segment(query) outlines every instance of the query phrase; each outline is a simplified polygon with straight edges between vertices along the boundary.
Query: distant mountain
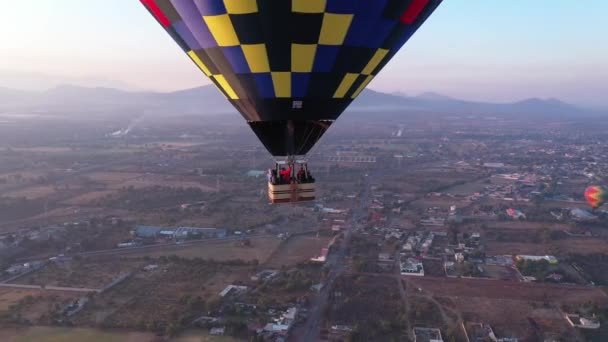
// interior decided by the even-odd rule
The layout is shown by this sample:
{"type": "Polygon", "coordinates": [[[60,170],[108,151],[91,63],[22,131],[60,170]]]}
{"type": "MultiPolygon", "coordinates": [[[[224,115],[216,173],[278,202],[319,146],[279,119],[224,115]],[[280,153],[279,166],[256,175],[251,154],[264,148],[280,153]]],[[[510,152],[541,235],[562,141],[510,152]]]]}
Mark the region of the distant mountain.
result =
{"type": "Polygon", "coordinates": [[[451,97],[440,94],[433,92],[426,92],[416,96],[417,100],[418,99],[433,101],[454,101],[455,99],[451,97]]]}
{"type": "MultiPolygon", "coordinates": [[[[54,111],[63,110],[67,112],[87,110],[91,112],[106,113],[132,111],[170,115],[194,114],[201,115],[236,111],[212,85],[166,93],[156,92],[134,92],[102,87],[92,88],[67,85],[63,85],[45,91],[35,92],[0,88],[0,110],[28,109],[54,111]]],[[[555,99],[544,99],[532,98],[512,103],[500,104],[460,100],[432,92],[421,94],[417,96],[406,96],[401,93],[389,94],[365,89],[349,108],[349,111],[397,111],[408,110],[471,114],[523,114],[570,115],[592,114],[592,111],[574,106],[555,99]]]]}

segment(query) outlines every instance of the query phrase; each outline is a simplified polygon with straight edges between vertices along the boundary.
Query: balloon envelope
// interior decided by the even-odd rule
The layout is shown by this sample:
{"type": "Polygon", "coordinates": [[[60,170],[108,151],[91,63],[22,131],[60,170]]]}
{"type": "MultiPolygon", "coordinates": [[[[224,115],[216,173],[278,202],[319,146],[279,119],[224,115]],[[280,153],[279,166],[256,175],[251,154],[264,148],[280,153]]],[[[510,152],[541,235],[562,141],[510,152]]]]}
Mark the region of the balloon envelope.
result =
{"type": "Polygon", "coordinates": [[[595,186],[589,186],[586,190],[584,194],[585,198],[591,207],[594,209],[599,207],[605,202],[606,192],[602,187],[593,185],[595,186]]]}
{"type": "Polygon", "coordinates": [[[270,153],[276,156],[306,154],[335,120],[360,93],[433,12],[442,0],[140,0],[144,5],[197,66],[217,87],[242,115],[270,153]]]}

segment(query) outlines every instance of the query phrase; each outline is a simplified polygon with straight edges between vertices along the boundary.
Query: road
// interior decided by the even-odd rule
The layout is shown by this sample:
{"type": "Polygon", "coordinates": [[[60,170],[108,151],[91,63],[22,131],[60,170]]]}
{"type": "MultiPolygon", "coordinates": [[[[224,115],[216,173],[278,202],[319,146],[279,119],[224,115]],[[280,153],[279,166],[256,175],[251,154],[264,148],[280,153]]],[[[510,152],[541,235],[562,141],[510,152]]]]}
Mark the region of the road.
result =
{"type": "Polygon", "coordinates": [[[374,176],[370,175],[365,177],[364,185],[358,205],[352,212],[351,226],[343,232],[344,238],[338,249],[329,255],[325,264],[331,268],[327,281],[312,305],[309,317],[303,327],[297,327],[292,336],[292,340],[305,342],[312,341],[318,341],[324,316],[324,312],[327,305],[329,296],[333,288],[335,281],[345,270],[347,263],[347,252],[353,229],[358,222],[367,215],[367,211],[371,186],[370,181],[374,176]]]}

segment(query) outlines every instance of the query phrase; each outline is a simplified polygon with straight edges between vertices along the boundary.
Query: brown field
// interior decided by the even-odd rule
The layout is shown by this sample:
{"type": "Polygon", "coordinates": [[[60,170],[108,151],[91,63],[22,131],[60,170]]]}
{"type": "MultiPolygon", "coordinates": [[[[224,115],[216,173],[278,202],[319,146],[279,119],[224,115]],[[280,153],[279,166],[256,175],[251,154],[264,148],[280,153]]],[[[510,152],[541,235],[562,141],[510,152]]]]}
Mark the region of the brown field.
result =
{"type": "Polygon", "coordinates": [[[156,176],[152,177],[148,176],[147,177],[128,180],[122,183],[112,186],[112,188],[120,188],[125,187],[142,188],[156,186],[172,187],[179,188],[179,187],[186,188],[197,188],[203,191],[210,192],[215,192],[217,188],[210,186],[204,185],[197,182],[190,181],[186,181],[175,179],[167,178],[163,176],[156,176]]]}
{"type": "Polygon", "coordinates": [[[432,293],[437,296],[476,298],[509,300],[532,301],[540,302],[547,301],[557,304],[560,303],[571,305],[580,305],[590,301],[599,304],[608,304],[608,296],[598,288],[588,287],[583,286],[530,283],[494,280],[478,279],[424,277],[418,278],[411,277],[407,279],[415,286],[422,288],[423,291],[432,293]]]}
{"type": "Polygon", "coordinates": [[[114,192],[115,191],[109,190],[104,190],[102,191],[94,191],[79,195],[71,198],[63,202],[64,203],[70,205],[85,205],[97,199],[101,198],[114,192]]]}
{"type": "Polygon", "coordinates": [[[160,250],[144,250],[129,254],[129,256],[149,256],[154,257],[174,255],[186,258],[192,258],[213,259],[219,261],[234,260],[239,259],[249,261],[256,259],[261,263],[265,262],[268,258],[280,244],[283,241],[275,237],[265,237],[261,238],[251,238],[251,246],[237,246],[236,240],[210,244],[203,244],[183,247],[175,246],[175,248],[167,248],[160,250]]]}
{"type": "Polygon", "coordinates": [[[319,256],[322,248],[326,247],[331,239],[330,237],[322,236],[317,237],[315,236],[308,235],[304,236],[296,236],[291,238],[279,247],[272,256],[271,260],[268,261],[268,267],[279,267],[283,265],[293,265],[310,259],[310,258],[319,256]]]}
{"type": "Polygon", "coordinates": [[[103,183],[107,185],[111,185],[122,182],[139,177],[146,175],[142,173],[122,172],[95,172],[86,175],[86,177],[91,179],[91,180],[103,183]]]}
{"type": "Polygon", "coordinates": [[[62,147],[42,146],[38,146],[36,147],[20,147],[12,148],[14,152],[15,151],[23,152],[44,153],[63,153],[72,151],[72,148],[68,147],[62,147]]]}
{"type": "Polygon", "coordinates": [[[24,171],[14,172],[10,172],[0,173],[0,178],[5,178],[10,179],[14,178],[17,174],[21,175],[21,176],[23,180],[27,180],[43,176],[47,173],[43,171],[26,170],[22,170],[24,171]]]}
{"type": "Polygon", "coordinates": [[[102,342],[106,341],[125,342],[152,341],[154,338],[154,333],[123,331],[109,331],[87,328],[73,328],[57,327],[38,326],[34,327],[5,328],[0,329],[0,340],[8,342],[32,342],[36,341],[45,342],[79,342],[83,341],[94,342],[102,342]]]}
{"type": "Polygon", "coordinates": [[[3,196],[10,197],[24,197],[28,199],[36,199],[46,197],[54,193],[55,193],[55,187],[48,185],[41,185],[39,186],[35,186],[29,187],[19,190],[3,194],[3,196]]]}
{"type": "Polygon", "coordinates": [[[490,222],[486,223],[488,229],[509,230],[527,230],[544,229],[566,231],[570,230],[570,226],[568,224],[558,223],[542,223],[538,222],[518,221],[506,221],[504,222],[490,222]]]}
{"type": "Polygon", "coordinates": [[[4,288],[0,288],[0,312],[8,310],[11,305],[16,304],[20,300],[25,297],[29,295],[33,296],[37,295],[41,292],[36,290],[18,289],[4,288]]]}
{"type": "Polygon", "coordinates": [[[602,240],[592,239],[565,239],[546,244],[497,242],[493,241],[487,243],[486,250],[489,255],[501,255],[524,254],[535,255],[554,254],[561,255],[570,253],[579,254],[608,253],[608,242],[602,240]]]}
{"type": "Polygon", "coordinates": [[[530,322],[532,320],[539,325],[538,331],[541,335],[547,332],[560,334],[566,331],[573,333],[559,309],[555,307],[544,307],[534,306],[530,303],[525,301],[493,299],[479,298],[461,298],[454,297],[450,298],[442,298],[442,301],[446,300],[452,306],[460,312],[465,320],[471,322],[480,322],[489,323],[498,337],[518,337],[524,341],[534,341],[538,339],[537,334],[530,322]]]}
{"type": "Polygon", "coordinates": [[[471,195],[476,192],[482,192],[487,185],[489,184],[485,184],[481,181],[475,181],[477,182],[472,182],[454,186],[444,191],[444,192],[459,196],[466,196],[471,195]]]}
{"type": "MultiPolygon", "coordinates": [[[[82,296],[83,293],[59,291],[48,291],[40,290],[0,288],[0,312],[9,312],[13,315],[17,314],[24,318],[36,323],[40,320],[51,311],[54,311],[55,306],[63,307],[73,300],[82,296]],[[18,312],[12,311],[8,311],[10,306],[17,303],[21,300],[29,296],[33,299],[29,303],[23,304],[19,307],[18,312]]],[[[0,341],[5,341],[1,337],[0,341]]],[[[2,336],[0,329],[0,337],[2,336]]],[[[47,323],[43,321],[42,323],[47,323]]]]}
{"type": "Polygon", "coordinates": [[[204,185],[198,182],[194,181],[183,180],[181,176],[170,176],[154,174],[150,174],[131,172],[97,172],[86,175],[92,180],[103,183],[109,189],[119,189],[127,187],[141,188],[155,186],[178,187],[189,187],[198,188],[204,191],[212,192],[216,190],[214,185],[204,185]]]}
{"type": "Polygon", "coordinates": [[[236,342],[241,340],[230,336],[214,336],[210,335],[206,332],[199,330],[190,330],[192,331],[187,331],[181,334],[177,337],[170,340],[172,342],[236,342]]]}
{"type": "Polygon", "coordinates": [[[185,295],[193,298],[200,297],[207,301],[213,298],[217,299],[219,293],[225,286],[235,282],[248,281],[251,272],[249,267],[226,266],[215,263],[180,263],[159,263],[159,269],[151,272],[139,272],[120,285],[97,298],[95,306],[85,309],[77,318],[77,324],[98,324],[103,322],[114,327],[131,328],[136,327],[139,322],[151,322],[155,321],[166,322],[174,320],[176,315],[192,315],[191,308],[183,299],[185,295]]]}
{"type": "Polygon", "coordinates": [[[121,274],[132,271],[143,265],[143,262],[124,261],[112,259],[93,261],[88,260],[78,261],[74,260],[70,262],[58,263],[51,263],[42,269],[27,275],[14,282],[20,284],[41,285],[52,286],[73,287],[94,288],[98,289],[103,287],[121,274]]]}

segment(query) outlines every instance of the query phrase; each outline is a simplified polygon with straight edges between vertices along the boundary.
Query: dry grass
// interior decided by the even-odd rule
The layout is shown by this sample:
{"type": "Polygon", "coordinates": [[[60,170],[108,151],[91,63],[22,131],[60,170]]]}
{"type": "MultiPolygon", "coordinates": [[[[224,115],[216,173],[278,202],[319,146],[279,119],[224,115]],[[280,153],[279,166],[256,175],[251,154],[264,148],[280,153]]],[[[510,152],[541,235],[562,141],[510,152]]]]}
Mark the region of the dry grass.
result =
{"type": "Polygon", "coordinates": [[[86,175],[87,177],[94,181],[102,183],[109,189],[115,190],[128,187],[141,188],[156,186],[192,188],[197,188],[203,191],[211,192],[215,191],[215,186],[201,184],[201,183],[194,181],[183,180],[183,177],[166,175],[124,172],[97,172],[86,175]]]}
{"type": "Polygon", "coordinates": [[[236,241],[229,241],[211,244],[203,244],[184,247],[167,248],[160,250],[142,250],[141,252],[129,254],[129,256],[149,256],[154,257],[174,255],[185,258],[192,258],[213,259],[219,261],[233,260],[240,259],[246,261],[251,261],[256,259],[261,263],[265,261],[274,251],[278,247],[282,240],[275,237],[265,237],[261,238],[251,239],[251,246],[237,246],[236,241]]]}
{"type": "Polygon", "coordinates": [[[8,310],[11,305],[15,304],[28,295],[33,296],[38,295],[41,291],[33,290],[0,288],[0,312],[8,310]]]}
{"type": "Polygon", "coordinates": [[[280,246],[273,256],[272,260],[268,260],[268,266],[273,267],[280,267],[283,265],[293,265],[310,259],[310,258],[319,256],[322,248],[327,247],[328,243],[332,238],[322,236],[318,237],[312,236],[297,236],[290,239],[284,244],[280,246]]]}
{"type": "Polygon", "coordinates": [[[553,254],[562,255],[571,253],[584,255],[596,253],[608,253],[608,242],[602,240],[592,239],[564,239],[545,244],[539,243],[522,243],[500,242],[488,242],[486,246],[487,253],[490,255],[504,255],[521,254],[538,255],[553,254]]]}
{"type": "Polygon", "coordinates": [[[16,328],[7,328],[0,330],[0,340],[10,342],[76,342],[86,341],[89,342],[103,342],[107,341],[124,342],[153,341],[155,334],[140,332],[118,331],[104,331],[96,329],[82,328],[72,328],[54,327],[36,326],[38,327],[16,328]]]}
{"type": "Polygon", "coordinates": [[[51,263],[42,269],[27,275],[19,279],[16,283],[24,284],[71,287],[94,288],[101,288],[109,283],[122,273],[126,273],[138,269],[144,262],[130,262],[113,260],[109,260],[92,262],[88,260],[67,262],[63,263],[51,263]]]}
{"type": "Polygon", "coordinates": [[[79,195],[71,198],[66,201],[64,201],[65,204],[72,205],[85,205],[97,199],[101,198],[105,196],[113,193],[115,191],[109,190],[104,190],[102,191],[94,191],[79,195]]]}
{"type": "Polygon", "coordinates": [[[33,186],[29,187],[19,190],[3,194],[3,196],[8,197],[14,197],[18,198],[20,197],[24,197],[28,199],[37,199],[47,197],[55,193],[55,187],[48,185],[40,185],[38,186],[33,186]]]}
{"type": "Polygon", "coordinates": [[[418,278],[411,277],[407,279],[415,286],[422,288],[422,290],[437,296],[495,299],[529,301],[542,302],[546,301],[556,304],[562,303],[576,306],[589,302],[608,304],[608,296],[599,289],[582,286],[532,283],[494,280],[445,278],[428,277],[418,278]]]}

